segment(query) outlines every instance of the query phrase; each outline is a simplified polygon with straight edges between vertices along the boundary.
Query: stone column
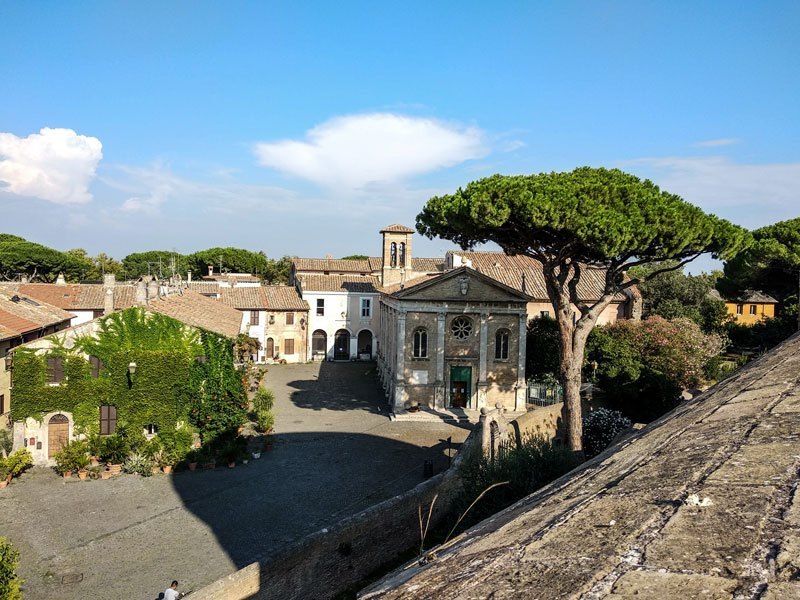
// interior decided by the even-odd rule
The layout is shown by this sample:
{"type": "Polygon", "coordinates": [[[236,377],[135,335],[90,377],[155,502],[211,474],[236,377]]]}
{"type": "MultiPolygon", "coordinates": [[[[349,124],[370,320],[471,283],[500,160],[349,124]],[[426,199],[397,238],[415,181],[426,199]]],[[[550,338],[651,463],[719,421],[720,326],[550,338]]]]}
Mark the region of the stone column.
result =
{"type": "Polygon", "coordinates": [[[517,386],[515,400],[515,412],[523,412],[526,410],[527,388],[527,384],[525,376],[526,354],[527,328],[527,313],[523,313],[519,315],[518,365],[517,386]]]}
{"type": "Polygon", "coordinates": [[[477,409],[481,409],[487,405],[487,392],[488,384],[487,380],[488,336],[488,312],[481,312],[480,317],[479,352],[479,360],[477,390],[477,409]]]}
{"type": "Polygon", "coordinates": [[[445,409],[446,400],[446,384],[444,374],[445,336],[446,312],[437,312],[436,361],[435,401],[435,408],[445,409]]]}
{"type": "Polygon", "coordinates": [[[406,310],[400,310],[397,315],[396,356],[395,382],[394,403],[395,410],[402,410],[406,401],[404,368],[405,364],[405,345],[406,323],[406,310]]]}

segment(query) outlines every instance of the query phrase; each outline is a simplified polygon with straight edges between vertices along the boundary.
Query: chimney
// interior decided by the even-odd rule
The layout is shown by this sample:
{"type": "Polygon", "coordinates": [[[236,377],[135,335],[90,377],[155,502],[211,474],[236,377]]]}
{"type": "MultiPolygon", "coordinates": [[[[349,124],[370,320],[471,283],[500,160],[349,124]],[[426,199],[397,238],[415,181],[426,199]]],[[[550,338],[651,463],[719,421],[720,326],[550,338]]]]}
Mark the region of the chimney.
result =
{"type": "Polygon", "coordinates": [[[521,277],[522,286],[522,291],[525,295],[527,293],[526,288],[526,275],[524,271],[523,270],[521,277]]]}
{"type": "Polygon", "coordinates": [[[59,274],[56,281],[56,285],[66,285],[65,278],[63,273],[59,273],[59,274]]]}
{"type": "Polygon", "coordinates": [[[147,284],[146,291],[146,297],[148,302],[155,299],[159,297],[159,285],[158,281],[153,277],[147,284]]]}
{"type": "Polygon", "coordinates": [[[115,275],[112,273],[107,273],[103,275],[103,282],[105,287],[114,287],[115,285],[115,275]]]}
{"type": "Polygon", "coordinates": [[[214,269],[213,265],[208,265],[208,275],[209,277],[213,277],[214,272],[213,274],[214,269]]]}
{"type": "MultiPolygon", "coordinates": [[[[105,291],[104,297],[103,314],[108,315],[114,311],[114,291],[111,287],[107,287],[105,291]]],[[[115,276],[111,275],[112,279],[115,276]]]]}
{"type": "Polygon", "coordinates": [[[136,304],[141,306],[146,305],[147,301],[147,286],[146,282],[141,278],[136,284],[136,289],[135,300],[136,304]]]}
{"type": "Polygon", "coordinates": [[[187,272],[187,285],[189,285],[190,286],[192,282],[192,272],[193,271],[189,270],[187,272]]]}

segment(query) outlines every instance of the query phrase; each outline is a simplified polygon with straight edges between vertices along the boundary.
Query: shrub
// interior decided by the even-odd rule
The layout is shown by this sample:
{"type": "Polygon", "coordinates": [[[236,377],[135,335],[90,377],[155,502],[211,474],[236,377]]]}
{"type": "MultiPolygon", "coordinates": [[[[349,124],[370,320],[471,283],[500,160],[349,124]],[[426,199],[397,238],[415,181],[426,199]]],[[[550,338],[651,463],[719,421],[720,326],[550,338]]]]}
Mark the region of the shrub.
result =
{"type": "Polygon", "coordinates": [[[631,421],[620,412],[603,408],[590,412],[583,420],[583,448],[587,459],[595,456],[608,447],[617,435],[631,426],[631,421]]]}
{"type": "Polygon", "coordinates": [[[462,475],[464,484],[462,493],[455,506],[462,514],[472,502],[492,484],[508,480],[508,485],[498,486],[485,495],[471,510],[468,517],[462,523],[463,528],[512,504],[574,468],[580,461],[567,446],[559,446],[537,435],[525,434],[519,444],[512,442],[508,448],[503,449],[494,461],[485,456],[474,458],[465,465],[462,475]]]}
{"type": "Polygon", "coordinates": [[[254,395],[252,403],[253,403],[253,407],[256,412],[261,411],[270,411],[273,409],[275,397],[273,391],[260,387],[254,395]]]}
{"type": "Polygon", "coordinates": [[[19,553],[6,538],[0,536],[0,597],[4,600],[22,600],[21,585],[24,581],[16,575],[16,569],[19,563],[19,553]]]}
{"type": "Polygon", "coordinates": [[[9,456],[6,460],[9,467],[12,477],[17,477],[33,465],[33,461],[31,453],[28,449],[20,449],[9,456]]]}
{"type": "Polygon", "coordinates": [[[180,427],[180,428],[168,431],[161,431],[158,436],[160,440],[166,460],[170,462],[166,464],[175,464],[183,460],[192,448],[194,438],[192,430],[187,427],[180,427]]]}
{"type": "Polygon", "coordinates": [[[131,453],[122,465],[122,470],[127,473],[140,475],[144,477],[148,477],[152,475],[153,461],[144,455],[137,453],[131,453]]]}
{"type": "Polygon", "coordinates": [[[77,471],[84,468],[89,465],[90,461],[88,455],[89,447],[85,441],[75,440],[70,442],[60,451],[55,454],[54,458],[56,465],[56,471],[62,474],[71,471],[77,471]]]}
{"type": "Polygon", "coordinates": [[[11,453],[13,446],[13,437],[11,431],[7,429],[3,428],[0,431],[0,456],[7,456],[11,453]]]}
{"type": "Polygon", "coordinates": [[[115,464],[121,464],[127,457],[130,451],[127,441],[120,435],[115,433],[104,438],[102,446],[101,457],[105,462],[115,464]]]}
{"type": "Polygon", "coordinates": [[[269,411],[257,411],[255,417],[256,415],[256,423],[258,431],[264,433],[269,433],[274,426],[274,415],[269,411]]]}
{"type": "Polygon", "coordinates": [[[612,325],[596,328],[590,336],[587,346],[587,359],[598,364],[597,381],[606,394],[610,404],[636,421],[649,421],[655,419],[676,406],[681,388],[699,386],[710,371],[709,365],[724,349],[724,339],[716,334],[703,334],[698,325],[687,319],[666,320],[660,317],[652,317],[642,322],[620,321],[612,325]]]}

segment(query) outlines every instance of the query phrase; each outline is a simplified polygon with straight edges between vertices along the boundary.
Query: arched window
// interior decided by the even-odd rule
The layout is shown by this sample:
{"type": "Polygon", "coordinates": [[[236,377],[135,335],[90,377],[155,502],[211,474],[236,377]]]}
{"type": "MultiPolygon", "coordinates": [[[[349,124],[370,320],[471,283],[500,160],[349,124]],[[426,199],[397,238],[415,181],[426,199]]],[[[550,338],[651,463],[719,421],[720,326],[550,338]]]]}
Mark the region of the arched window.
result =
{"type": "Polygon", "coordinates": [[[414,333],[413,344],[413,358],[427,358],[427,348],[428,342],[426,329],[422,328],[418,328],[414,333]]]}
{"type": "Polygon", "coordinates": [[[466,317],[458,317],[451,323],[451,331],[454,337],[459,340],[466,340],[472,334],[472,323],[470,319],[466,317]]]}
{"type": "Polygon", "coordinates": [[[325,331],[321,330],[314,330],[312,337],[312,351],[314,355],[325,355],[327,352],[327,335],[325,331]]]}
{"type": "Polygon", "coordinates": [[[400,267],[405,267],[406,265],[406,244],[402,242],[399,245],[399,261],[400,267]]]}
{"type": "Polygon", "coordinates": [[[497,331],[495,338],[495,359],[499,359],[501,360],[508,359],[509,351],[509,331],[505,329],[501,329],[497,331]]]}
{"type": "Polygon", "coordinates": [[[397,267],[397,245],[394,241],[390,245],[390,267],[397,267]]]}

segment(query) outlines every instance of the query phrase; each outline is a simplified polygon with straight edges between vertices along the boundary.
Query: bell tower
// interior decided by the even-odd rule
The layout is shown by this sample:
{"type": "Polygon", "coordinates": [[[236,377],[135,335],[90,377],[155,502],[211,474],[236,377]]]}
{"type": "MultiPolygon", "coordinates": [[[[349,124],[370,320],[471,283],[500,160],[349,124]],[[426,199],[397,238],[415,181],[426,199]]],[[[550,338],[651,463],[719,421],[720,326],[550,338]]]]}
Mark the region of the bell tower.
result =
{"type": "Polygon", "coordinates": [[[382,249],[382,261],[381,282],[382,286],[389,286],[404,282],[412,278],[412,238],[414,230],[399,224],[392,224],[381,230],[383,240],[382,249]]]}

